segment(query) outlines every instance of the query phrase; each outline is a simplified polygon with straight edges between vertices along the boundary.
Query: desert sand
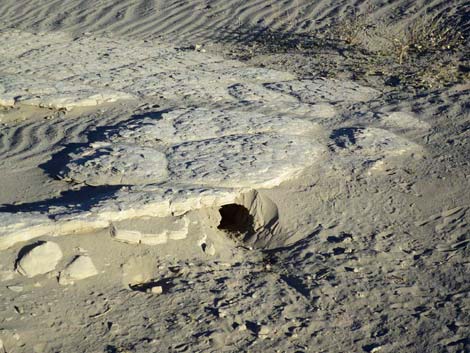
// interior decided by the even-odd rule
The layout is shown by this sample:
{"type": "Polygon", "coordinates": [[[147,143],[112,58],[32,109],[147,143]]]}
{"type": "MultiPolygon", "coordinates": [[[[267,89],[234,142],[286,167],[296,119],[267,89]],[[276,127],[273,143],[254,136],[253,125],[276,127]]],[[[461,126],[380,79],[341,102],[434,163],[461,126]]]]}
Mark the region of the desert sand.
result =
{"type": "Polygon", "coordinates": [[[0,9],[0,352],[76,352],[470,352],[470,153],[469,6],[463,1],[267,1],[3,0],[0,9]],[[433,15],[447,20],[452,30],[432,26],[427,43],[403,42],[402,32],[433,15]]]}

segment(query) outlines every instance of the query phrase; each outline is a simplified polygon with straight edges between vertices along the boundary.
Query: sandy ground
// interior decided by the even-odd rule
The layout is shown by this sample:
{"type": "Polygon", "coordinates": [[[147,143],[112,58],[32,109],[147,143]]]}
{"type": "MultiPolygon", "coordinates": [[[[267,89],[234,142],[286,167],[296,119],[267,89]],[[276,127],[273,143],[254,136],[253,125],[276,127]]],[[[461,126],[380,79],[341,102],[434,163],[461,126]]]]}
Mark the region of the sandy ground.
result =
{"type": "Polygon", "coordinates": [[[470,204],[468,38],[468,5],[463,1],[284,1],[35,1],[5,0],[0,5],[0,339],[1,352],[470,352],[470,204]],[[428,13],[448,14],[464,38],[458,50],[437,52],[402,63],[366,51],[378,44],[367,32],[359,35],[367,48],[352,46],[331,35],[351,14],[368,17],[369,23],[390,23],[390,31],[399,30],[428,13]]]}

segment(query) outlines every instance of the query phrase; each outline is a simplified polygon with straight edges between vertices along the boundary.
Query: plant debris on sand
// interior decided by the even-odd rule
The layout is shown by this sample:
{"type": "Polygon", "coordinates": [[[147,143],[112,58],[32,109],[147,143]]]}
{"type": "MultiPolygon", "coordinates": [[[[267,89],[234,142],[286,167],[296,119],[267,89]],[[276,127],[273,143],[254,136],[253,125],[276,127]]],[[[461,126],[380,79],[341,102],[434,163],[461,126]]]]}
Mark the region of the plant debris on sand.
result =
{"type": "Polygon", "coordinates": [[[302,77],[348,77],[378,87],[387,86],[394,87],[399,86],[403,89],[422,90],[440,88],[470,81],[470,56],[468,28],[464,34],[461,30],[466,15],[427,14],[423,16],[417,16],[410,22],[403,24],[389,19],[371,20],[366,13],[359,14],[353,11],[348,15],[340,18],[322,30],[302,32],[278,29],[274,31],[268,27],[245,25],[224,38],[227,44],[226,55],[255,64],[271,67],[287,67],[302,77]]]}

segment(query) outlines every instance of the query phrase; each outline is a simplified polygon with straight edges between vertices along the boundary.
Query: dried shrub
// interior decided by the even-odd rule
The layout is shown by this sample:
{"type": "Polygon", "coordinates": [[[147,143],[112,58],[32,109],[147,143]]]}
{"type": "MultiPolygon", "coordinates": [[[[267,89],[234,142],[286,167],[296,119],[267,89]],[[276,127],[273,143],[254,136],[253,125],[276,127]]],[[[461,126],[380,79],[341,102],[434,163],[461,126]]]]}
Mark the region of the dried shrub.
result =
{"type": "Polygon", "coordinates": [[[376,26],[374,35],[383,38],[386,44],[381,51],[386,55],[392,55],[399,64],[402,64],[410,58],[413,54],[418,55],[423,53],[427,53],[455,49],[464,43],[464,36],[452,24],[451,19],[437,15],[427,15],[418,18],[405,27],[394,31],[391,27],[382,25],[376,26]]]}
{"type": "Polygon", "coordinates": [[[327,37],[334,40],[339,40],[349,45],[353,46],[358,45],[362,43],[362,36],[367,30],[370,25],[369,25],[366,14],[359,14],[355,11],[346,16],[341,20],[337,22],[333,25],[327,30],[327,37]]]}

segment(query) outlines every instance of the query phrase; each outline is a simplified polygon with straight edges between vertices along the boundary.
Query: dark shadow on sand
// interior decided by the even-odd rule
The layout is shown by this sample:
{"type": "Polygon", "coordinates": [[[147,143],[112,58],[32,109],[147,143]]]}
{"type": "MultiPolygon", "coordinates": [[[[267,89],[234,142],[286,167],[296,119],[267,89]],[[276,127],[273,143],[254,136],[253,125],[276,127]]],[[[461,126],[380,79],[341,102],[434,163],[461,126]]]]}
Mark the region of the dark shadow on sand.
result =
{"type": "MultiPolygon", "coordinates": [[[[0,205],[0,212],[12,213],[25,212],[37,212],[48,213],[50,208],[61,207],[65,207],[74,211],[84,211],[88,210],[102,200],[113,196],[123,185],[116,185],[92,186],[84,185],[75,190],[68,190],[63,192],[58,196],[52,198],[34,202],[18,204],[6,204],[0,205]]],[[[99,141],[106,141],[106,134],[111,134],[126,126],[127,124],[141,120],[144,118],[161,119],[163,114],[171,110],[162,110],[133,115],[127,120],[115,125],[92,128],[87,134],[88,143],[73,143],[65,144],[62,150],[52,156],[52,158],[39,166],[50,178],[59,179],[58,176],[63,167],[70,161],[70,154],[79,148],[87,146],[91,143],[99,141]]]]}

